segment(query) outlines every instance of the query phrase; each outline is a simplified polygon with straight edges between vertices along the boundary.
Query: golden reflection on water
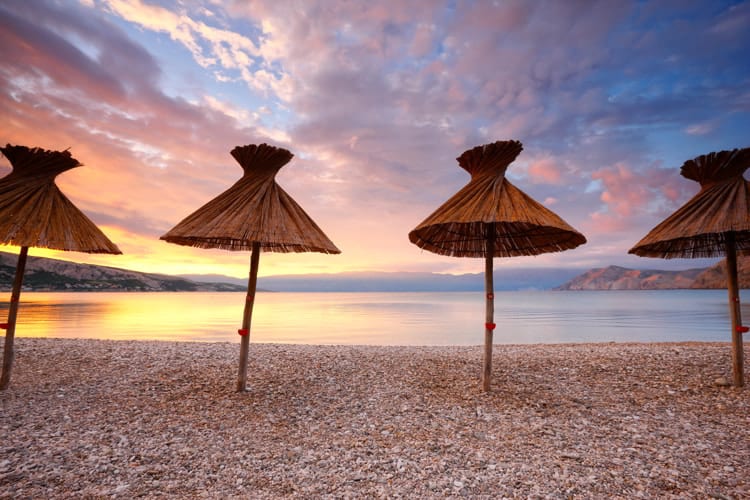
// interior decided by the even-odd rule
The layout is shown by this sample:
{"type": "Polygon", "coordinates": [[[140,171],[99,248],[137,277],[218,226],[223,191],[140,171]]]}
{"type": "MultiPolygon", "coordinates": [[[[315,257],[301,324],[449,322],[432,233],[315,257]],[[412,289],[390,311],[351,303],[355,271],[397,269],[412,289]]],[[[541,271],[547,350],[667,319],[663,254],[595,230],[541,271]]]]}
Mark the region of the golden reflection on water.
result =
{"type": "MultiPolygon", "coordinates": [[[[437,299],[429,294],[377,294],[325,293],[258,293],[255,298],[250,341],[258,342],[340,344],[470,344],[480,342],[468,337],[462,341],[451,324],[472,325],[483,321],[482,302],[473,300],[475,294],[468,294],[458,302],[449,294],[437,294],[437,299]]],[[[59,293],[27,292],[22,295],[16,332],[17,336],[140,340],[221,341],[238,342],[245,297],[244,293],[151,292],[147,293],[59,293]]],[[[7,316],[8,302],[0,302],[0,315],[7,316]]]]}
{"type": "MultiPolygon", "coordinates": [[[[251,342],[323,344],[427,345],[481,345],[484,337],[484,296],[483,292],[439,293],[284,293],[257,293],[251,329],[251,342]]],[[[728,340],[728,320],[726,292],[719,290],[686,291],[584,292],[496,292],[495,297],[495,343],[545,343],[568,342],[728,340]]],[[[64,293],[27,292],[22,294],[16,336],[145,340],[238,342],[245,294],[232,292],[64,293]]],[[[8,301],[0,301],[0,322],[7,316],[8,301]]],[[[750,318],[750,310],[743,304],[743,315],[750,318]]]]}
{"type": "MultiPolygon", "coordinates": [[[[16,332],[18,336],[39,337],[87,338],[145,340],[204,340],[219,331],[222,324],[228,324],[235,318],[241,319],[241,307],[236,304],[240,298],[237,294],[201,294],[200,301],[184,299],[197,298],[174,293],[38,293],[22,293],[16,332]]],[[[3,303],[3,315],[7,314],[7,303],[3,303]]]]}

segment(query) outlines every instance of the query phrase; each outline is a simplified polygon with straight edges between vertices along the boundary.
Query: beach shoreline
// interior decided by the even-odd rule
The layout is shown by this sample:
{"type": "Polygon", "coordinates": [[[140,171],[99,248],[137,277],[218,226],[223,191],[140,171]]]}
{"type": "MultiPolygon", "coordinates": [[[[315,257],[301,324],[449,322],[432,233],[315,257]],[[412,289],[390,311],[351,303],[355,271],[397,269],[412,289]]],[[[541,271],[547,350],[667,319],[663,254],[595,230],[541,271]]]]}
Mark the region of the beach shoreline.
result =
{"type": "Polygon", "coordinates": [[[725,342],[494,345],[492,392],[480,392],[481,346],[409,347],[277,344],[251,344],[247,392],[235,393],[239,346],[235,343],[46,339],[17,337],[16,360],[10,388],[0,393],[0,498],[135,498],[293,498],[430,497],[543,498],[749,498],[750,480],[745,472],[750,452],[750,390],[716,385],[719,378],[731,379],[731,346],[725,342]]]}

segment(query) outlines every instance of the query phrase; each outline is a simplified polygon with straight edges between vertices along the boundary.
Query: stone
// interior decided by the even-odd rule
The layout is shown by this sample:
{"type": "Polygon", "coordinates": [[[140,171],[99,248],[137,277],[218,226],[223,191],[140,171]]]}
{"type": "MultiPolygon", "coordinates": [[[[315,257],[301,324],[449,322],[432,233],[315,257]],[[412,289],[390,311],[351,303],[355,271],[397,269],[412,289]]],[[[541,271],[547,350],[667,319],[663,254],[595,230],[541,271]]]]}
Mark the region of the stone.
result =
{"type": "Polygon", "coordinates": [[[721,387],[727,387],[731,385],[727,378],[722,376],[717,378],[713,381],[714,386],[721,387]]]}

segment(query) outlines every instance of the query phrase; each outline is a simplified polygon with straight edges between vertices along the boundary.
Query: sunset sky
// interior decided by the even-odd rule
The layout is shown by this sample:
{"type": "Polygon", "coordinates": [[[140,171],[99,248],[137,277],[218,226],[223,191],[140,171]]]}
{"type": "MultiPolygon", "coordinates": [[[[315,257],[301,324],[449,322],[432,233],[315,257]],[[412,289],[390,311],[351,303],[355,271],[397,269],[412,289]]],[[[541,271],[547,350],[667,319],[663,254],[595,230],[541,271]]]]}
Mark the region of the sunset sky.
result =
{"type": "MultiPolygon", "coordinates": [[[[260,275],[362,271],[482,272],[482,260],[442,257],[421,250],[409,242],[406,234],[470,179],[454,160],[466,149],[497,140],[520,139],[525,149],[508,170],[509,180],[588,237],[588,244],[567,252],[515,259],[496,259],[495,267],[597,267],[615,264],[639,268],[685,269],[715,261],[645,259],[627,255],[627,249],[699,190],[697,184],[678,175],[682,162],[708,152],[750,146],[750,2],[721,1],[434,1],[4,0],[0,5],[0,142],[67,150],[85,166],[59,175],[57,184],[125,253],[119,257],[31,250],[30,254],[171,274],[219,273],[237,277],[247,275],[249,253],[194,249],[161,242],[159,236],[235,182],[243,172],[228,152],[237,145],[266,142],[289,149],[296,155],[276,179],[342,250],[342,255],[264,253],[261,258],[260,275]]],[[[9,172],[9,162],[1,158],[0,175],[9,172]]]]}

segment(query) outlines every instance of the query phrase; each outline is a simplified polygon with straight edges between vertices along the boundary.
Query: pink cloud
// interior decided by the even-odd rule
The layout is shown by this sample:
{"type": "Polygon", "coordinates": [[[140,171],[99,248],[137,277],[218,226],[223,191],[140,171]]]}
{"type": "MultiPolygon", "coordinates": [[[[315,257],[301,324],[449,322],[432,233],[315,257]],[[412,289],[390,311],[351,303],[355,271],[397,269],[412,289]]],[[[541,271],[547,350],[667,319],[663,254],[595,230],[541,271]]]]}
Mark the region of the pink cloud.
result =
{"type": "Polygon", "coordinates": [[[464,5],[460,11],[462,15],[459,22],[462,30],[487,31],[492,33],[523,30],[530,21],[534,10],[533,4],[522,0],[513,0],[500,3],[491,3],[481,2],[470,5],[464,5]]]}
{"type": "Polygon", "coordinates": [[[413,38],[410,47],[410,53],[416,57],[422,57],[427,56],[434,45],[435,41],[435,27],[428,24],[420,23],[415,29],[413,38]]]}
{"type": "Polygon", "coordinates": [[[620,217],[630,217],[637,214],[654,213],[662,214],[667,210],[675,210],[679,201],[687,200],[687,182],[680,177],[678,169],[664,169],[654,167],[637,172],[625,163],[620,162],[610,167],[603,168],[595,171],[591,174],[591,178],[602,182],[604,189],[601,194],[600,198],[610,211],[620,217]]]}
{"type": "Polygon", "coordinates": [[[562,172],[557,163],[552,157],[545,157],[531,163],[528,168],[528,173],[532,182],[539,183],[558,184],[562,182],[563,178],[562,172]]]}
{"type": "Polygon", "coordinates": [[[590,218],[584,226],[587,234],[609,234],[621,232],[627,230],[632,229],[632,225],[628,219],[617,214],[609,213],[593,212],[595,213],[590,214],[590,218]]]}
{"type": "Polygon", "coordinates": [[[601,200],[613,210],[617,214],[625,217],[630,216],[635,208],[646,204],[646,199],[649,194],[648,191],[642,184],[635,182],[635,176],[631,169],[626,165],[622,164],[617,164],[613,167],[598,170],[592,173],[592,178],[603,182],[605,189],[601,195],[601,200]]]}

